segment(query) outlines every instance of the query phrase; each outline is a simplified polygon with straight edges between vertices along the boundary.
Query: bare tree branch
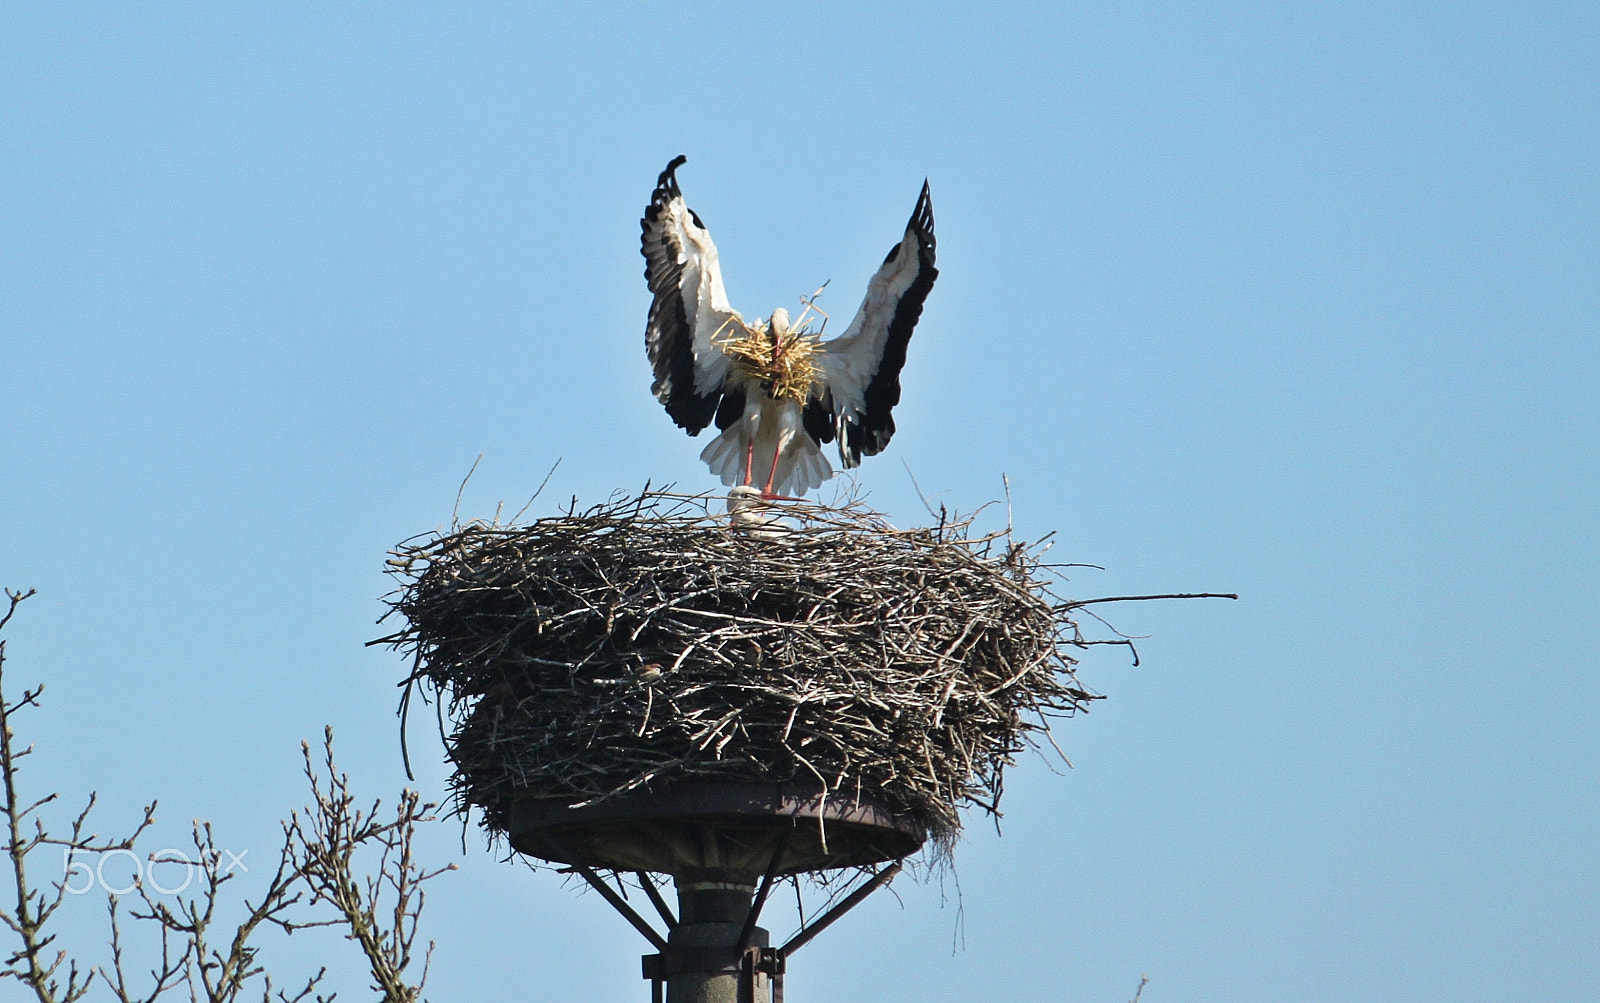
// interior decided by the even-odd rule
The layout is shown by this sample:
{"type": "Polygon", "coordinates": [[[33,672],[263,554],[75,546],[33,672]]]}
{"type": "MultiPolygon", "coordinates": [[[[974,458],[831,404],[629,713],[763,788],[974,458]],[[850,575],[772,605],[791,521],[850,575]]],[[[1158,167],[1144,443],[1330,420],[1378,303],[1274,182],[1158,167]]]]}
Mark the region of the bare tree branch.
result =
{"type": "MultiPolygon", "coordinates": [[[[0,978],[14,978],[32,990],[39,1003],[74,1003],[88,992],[94,970],[83,970],[66,950],[48,951],[56,937],[44,929],[65,898],[69,871],[45,889],[34,886],[28,876],[29,856],[42,846],[60,846],[69,865],[75,853],[101,853],[131,849],[135,841],[154,821],[155,803],[146,806],[144,817],[130,836],[119,840],[98,840],[84,831],[96,800],[93,794],[73,822],[66,838],[51,836],[38,816],[39,810],[57,799],[56,793],[24,804],[19,799],[17,780],[21,761],[32,752],[32,747],[17,749],[12,725],[14,714],[25,708],[36,708],[43,686],[26,691],[15,701],[6,700],[3,690],[5,642],[0,639],[0,782],[4,782],[5,852],[15,896],[13,907],[0,911],[0,921],[18,937],[19,948],[4,958],[0,978]]],[[[35,594],[34,590],[21,591],[3,590],[9,606],[0,618],[0,629],[10,621],[20,603],[35,594]]]]}
{"type": "Polygon", "coordinates": [[[412,850],[415,824],[433,819],[434,804],[422,803],[417,792],[403,790],[391,821],[378,821],[381,802],[375,800],[369,810],[358,809],[346,775],[338,770],[333,754],[332,728],[325,730],[321,770],[325,772],[326,786],[307,744],[302,744],[305,774],[312,788],[315,804],[302,816],[297,813],[286,826],[313,894],[312,903],[327,902],[337,911],[367,960],[375,989],[386,1003],[413,1003],[420,998],[434,944],[429,941],[417,982],[407,982],[404,972],[411,963],[418,924],[425,897],[421,884],[456,866],[452,865],[426,872],[416,861],[412,850]],[[359,882],[352,862],[357,849],[374,847],[378,855],[376,869],[359,882]]]}
{"type": "MultiPolygon", "coordinates": [[[[63,902],[80,855],[130,851],[155,820],[155,802],[148,805],[131,836],[104,841],[86,830],[96,799],[92,793],[64,837],[52,835],[39,812],[58,799],[55,793],[29,802],[18,795],[19,764],[33,749],[16,747],[13,718],[21,709],[38,707],[42,687],[26,690],[13,702],[3,692],[4,641],[0,639],[0,780],[4,787],[5,853],[15,892],[14,905],[0,907],[0,923],[16,937],[17,948],[0,962],[0,979],[13,977],[32,990],[38,1003],[78,1003],[99,975],[117,1003],[154,1003],[183,988],[192,1003],[236,1003],[259,988],[261,1003],[331,1003],[334,994],[319,994],[328,968],[281,989],[262,964],[255,936],[266,926],[288,933],[309,927],[340,926],[360,946],[383,1003],[417,1003],[434,946],[429,941],[416,982],[407,981],[424,898],[421,885],[456,865],[427,872],[412,853],[416,824],[434,820],[434,807],[409,790],[402,791],[393,818],[378,821],[379,801],[368,810],[357,809],[347,776],[337,771],[328,728],[319,770],[304,742],[302,750],[314,804],[283,822],[277,863],[258,898],[242,900],[244,917],[236,924],[222,922],[229,883],[239,876],[225,866],[210,822],[196,821],[191,832],[194,860],[156,855],[149,861],[189,865],[198,879],[196,890],[173,892],[136,876],[131,907],[124,909],[118,895],[108,895],[110,964],[97,967],[81,965],[73,952],[53,947],[55,936],[45,928],[63,902]],[[144,967],[127,959],[123,929],[128,918],[159,931],[158,950],[142,977],[129,970],[144,967]],[[28,857],[42,847],[62,847],[66,864],[62,878],[43,890],[29,882],[28,857]],[[369,873],[356,870],[357,857],[375,866],[369,873]]],[[[9,603],[0,619],[2,629],[31,592],[4,590],[9,603]]]]}

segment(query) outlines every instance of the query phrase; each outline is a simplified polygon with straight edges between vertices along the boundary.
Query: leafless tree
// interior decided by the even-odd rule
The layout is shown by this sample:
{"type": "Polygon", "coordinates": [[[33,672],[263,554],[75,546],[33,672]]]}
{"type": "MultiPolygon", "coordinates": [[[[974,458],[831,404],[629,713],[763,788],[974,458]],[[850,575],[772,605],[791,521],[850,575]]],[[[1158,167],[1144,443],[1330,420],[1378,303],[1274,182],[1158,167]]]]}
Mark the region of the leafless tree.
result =
{"type": "Polygon", "coordinates": [[[308,745],[303,743],[304,770],[316,804],[303,815],[296,813],[285,826],[286,842],[311,893],[311,903],[332,905],[349,938],[359,944],[384,1003],[412,1003],[420,997],[433,947],[431,941],[424,952],[422,971],[414,984],[406,981],[424,898],[423,883],[456,866],[452,864],[428,872],[420,866],[413,855],[412,836],[416,823],[431,820],[435,805],[421,802],[416,791],[403,790],[391,820],[379,821],[380,802],[375,801],[366,812],[358,808],[346,775],[338,771],[332,752],[332,728],[326,729],[320,773],[308,745]],[[358,882],[352,857],[364,847],[376,851],[376,867],[358,882]]]}
{"type": "MultiPolygon", "coordinates": [[[[421,997],[433,944],[424,948],[422,970],[412,982],[408,976],[424,898],[422,884],[456,865],[426,871],[412,853],[417,824],[434,820],[434,805],[405,789],[391,815],[380,818],[381,801],[361,809],[334,760],[332,729],[326,730],[320,757],[303,743],[302,754],[313,803],[284,820],[276,867],[256,897],[243,900],[243,918],[235,918],[224,899],[226,886],[240,876],[225,866],[210,823],[197,820],[192,831],[194,859],[152,858],[152,862],[191,866],[198,876],[194,890],[165,896],[136,880],[130,907],[109,893],[110,963],[96,966],[82,960],[83,954],[58,946],[47,927],[68,893],[68,875],[40,886],[29,877],[30,857],[42,847],[61,847],[67,858],[118,851],[135,852],[139,839],[155,821],[155,801],[125,839],[100,839],[86,831],[95,796],[91,793],[64,835],[54,835],[40,812],[59,798],[55,793],[30,801],[17,790],[21,763],[34,749],[17,747],[14,720],[19,711],[40,706],[41,685],[10,701],[4,694],[5,641],[0,638],[0,777],[4,785],[5,853],[15,885],[9,904],[0,895],[0,921],[15,935],[17,948],[4,958],[0,979],[14,978],[32,991],[39,1003],[77,1003],[99,977],[119,1003],[153,1003],[180,989],[195,1003],[234,1003],[259,991],[262,1003],[328,1003],[333,997],[319,992],[328,969],[281,989],[261,961],[255,935],[266,926],[289,932],[309,927],[338,927],[359,946],[382,1003],[416,1003],[421,997]],[[128,959],[123,926],[128,918],[157,933],[156,956],[136,964],[128,959]]],[[[0,630],[34,591],[6,591],[0,630]]]]}

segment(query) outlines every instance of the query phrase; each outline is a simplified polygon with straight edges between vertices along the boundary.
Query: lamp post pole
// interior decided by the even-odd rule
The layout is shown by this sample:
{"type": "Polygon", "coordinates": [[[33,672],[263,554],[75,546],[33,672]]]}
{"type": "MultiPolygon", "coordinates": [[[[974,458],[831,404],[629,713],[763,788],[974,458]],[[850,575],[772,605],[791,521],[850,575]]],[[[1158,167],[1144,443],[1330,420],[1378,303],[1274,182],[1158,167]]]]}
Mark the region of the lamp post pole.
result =
{"type": "Polygon", "coordinates": [[[760,956],[760,949],[769,946],[769,933],[757,925],[748,927],[756,881],[748,874],[710,871],[675,877],[679,907],[678,923],[669,936],[667,952],[652,957],[662,959],[657,986],[666,983],[666,1003],[767,1003],[772,993],[770,976],[751,955],[760,956]]]}

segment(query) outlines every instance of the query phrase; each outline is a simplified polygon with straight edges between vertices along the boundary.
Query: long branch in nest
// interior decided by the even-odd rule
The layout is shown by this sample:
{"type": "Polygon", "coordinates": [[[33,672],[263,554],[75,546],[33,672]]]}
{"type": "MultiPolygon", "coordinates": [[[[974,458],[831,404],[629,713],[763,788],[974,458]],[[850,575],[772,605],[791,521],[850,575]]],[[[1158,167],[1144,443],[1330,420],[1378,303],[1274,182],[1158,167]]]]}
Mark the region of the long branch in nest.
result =
{"type": "Polygon", "coordinates": [[[948,847],[967,803],[997,812],[1006,768],[1054,718],[1085,710],[1096,697],[1077,683],[1069,649],[1086,645],[1065,603],[1055,600],[1034,549],[1010,545],[1006,535],[974,536],[963,521],[933,529],[895,530],[859,504],[787,508],[799,524],[774,540],[734,532],[705,497],[650,491],[517,526],[474,523],[407,541],[388,562],[400,585],[388,601],[405,625],[382,641],[412,655],[410,679],[438,695],[451,723],[447,743],[461,809],[476,806],[491,833],[503,833],[517,799],[557,797],[579,802],[691,780],[793,783],[829,796],[865,789],[948,847]]]}

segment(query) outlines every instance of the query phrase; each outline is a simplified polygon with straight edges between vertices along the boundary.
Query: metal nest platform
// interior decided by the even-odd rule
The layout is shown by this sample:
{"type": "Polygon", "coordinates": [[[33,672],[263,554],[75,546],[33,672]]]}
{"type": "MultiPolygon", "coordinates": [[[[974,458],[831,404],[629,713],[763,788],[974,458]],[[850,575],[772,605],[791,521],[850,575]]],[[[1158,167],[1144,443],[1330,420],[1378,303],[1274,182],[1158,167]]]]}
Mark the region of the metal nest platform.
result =
{"type": "Polygon", "coordinates": [[[782,1003],[788,957],[900,873],[904,858],[920,849],[926,834],[864,799],[826,801],[787,793],[778,785],[701,784],[666,793],[625,796],[583,807],[528,800],[513,808],[511,842],[516,850],[569,866],[657,949],[642,958],[642,975],[651,982],[654,1003],[754,1003],[759,1000],[782,1003]],[[777,947],[757,922],[776,881],[785,875],[853,867],[870,873],[777,947]],[[620,874],[630,869],[666,930],[661,931],[629,903],[620,874]],[[677,911],[668,904],[649,871],[671,873],[676,888],[677,911]],[[597,869],[615,872],[609,882],[597,869]]]}
{"type": "Polygon", "coordinates": [[[927,830],[866,797],[830,797],[770,784],[686,784],[668,793],[632,793],[575,808],[551,799],[519,801],[511,810],[509,838],[514,849],[554,862],[621,871],[643,871],[680,875],[716,871],[758,876],[771,868],[777,875],[866,866],[904,858],[918,851],[927,837],[927,830]]]}

